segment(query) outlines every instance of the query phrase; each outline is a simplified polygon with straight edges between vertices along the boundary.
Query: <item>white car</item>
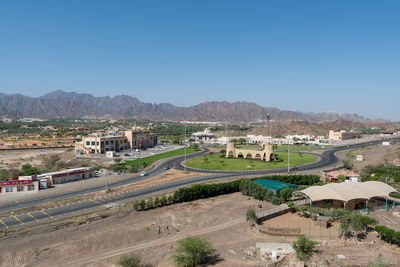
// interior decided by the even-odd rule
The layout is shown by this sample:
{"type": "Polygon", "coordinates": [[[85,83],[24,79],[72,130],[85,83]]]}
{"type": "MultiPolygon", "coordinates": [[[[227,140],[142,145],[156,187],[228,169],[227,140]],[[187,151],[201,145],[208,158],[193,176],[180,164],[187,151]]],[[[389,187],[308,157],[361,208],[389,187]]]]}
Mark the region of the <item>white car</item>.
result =
{"type": "Polygon", "coordinates": [[[143,172],[139,175],[142,176],[147,176],[149,174],[147,172],[143,172]]]}

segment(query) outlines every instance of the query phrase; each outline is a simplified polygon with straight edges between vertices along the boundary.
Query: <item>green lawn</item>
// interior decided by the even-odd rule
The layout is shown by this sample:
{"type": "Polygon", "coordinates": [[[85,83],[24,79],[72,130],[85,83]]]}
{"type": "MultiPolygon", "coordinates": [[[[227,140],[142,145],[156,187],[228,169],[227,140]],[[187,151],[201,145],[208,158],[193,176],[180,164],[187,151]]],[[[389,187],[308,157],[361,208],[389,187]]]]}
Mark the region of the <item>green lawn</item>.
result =
{"type": "MultiPolygon", "coordinates": [[[[139,166],[146,162],[147,166],[158,160],[165,158],[166,158],[179,155],[184,155],[184,148],[179,149],[159,154],[158,154],[135,160],[128,160],[124,163],[127,165],[134,166],[139,166]]],[[[191,154],[199,151],[201,150],[194,150],[194,149],[190,147],[186,149],[186,154],[191,154]]]]}
{"type": "MultiPolygon", "coordinates": [[[[305,146],[297,146],[289,145],[289,149],[292,150],[308,150],[317,149],[325,147],[325,148],[330,147],[331,147],[331,145],[319,146],[309,146],[311,147],[305,146]]],[[[280,145],[282,146],[277,146],[276,150],[281,150],[286,151],[288,150],[288,146],[286,145],[280,145]]]]}
{"type": "MultiPolygon", "coordinates": [[[[198,168],[202,169],[221,170],[251,170],[268,169],[288,167],[286,166],[288,165],[287,160],[288,154],[284,152],[277,152],[278,157],[284,161],[280,162],[265,162],[260,160],[250,159],[221,158],[221,154],[213,154],[195,158],[187,161],[186,165],[190,167],[198,168]]],[[[297,166],[306,164],[311,163],[319,159],[314,155],[303,153],[302,154],[296,153],[290,153],[290,166],[297,166]]]]}
{"type": "MultiPolygon", "coordinates": [[[[299,150],[303,151],[315,149],[331,147],[333,145],[317,146],[309,146],[311,147],[305,146],[299,146],[289,145],[289,149],[292,150],[299,150]]],[[[248,149],[257,149],[262,147],[259,145],[238,145],[235,147],[239,148],[248,149]]],[[[286,145],[279,145],[281,146],[277,146],[276,150],[286,151],[288,150],[288,146],[286,145]]],[[[215,148],[226,149],[226,146],[220,145],[216,146],[211,146],[209,147],[215,148]]]]}

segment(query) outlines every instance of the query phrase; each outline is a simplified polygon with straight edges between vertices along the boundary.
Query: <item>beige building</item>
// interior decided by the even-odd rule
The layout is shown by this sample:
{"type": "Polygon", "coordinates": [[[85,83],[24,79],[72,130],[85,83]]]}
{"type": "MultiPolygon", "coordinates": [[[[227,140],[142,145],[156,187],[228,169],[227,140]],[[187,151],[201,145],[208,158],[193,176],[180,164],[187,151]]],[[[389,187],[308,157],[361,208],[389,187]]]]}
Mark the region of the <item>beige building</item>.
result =
{"type": "Polygon", "coordinates": [[[150,148],[156,146],[158,141],[157,135],[155,134],[150,133],[150,131],[146,129],[138,127],[133,127],[132,130],[128,130],[124,132],[124,134],[127,140],[129,148],[134,149],[141,149],[150,148]]]}
{"type": "Polygon", "coordinates": [[[328,139],[329,139],[333,141],[338,141],[355,139],[363,137],[361,133],[353,132],[354,131],[346,132],[345,130],[341,130],[336,132],[332,130],[330,130],[328,139]]]}
{"type": "Polygon", "coordinates": [[[129,147],[127,137],[118,135],[107,136],[101,133],[98,133],[82,138],[82,146],[84,151],[89,154],[100,154],[105,153],[108,151],[114,151],[116,152],[130,148],[129,147]]]}
{"type": "Polygon", "coordinates": [[[227,158],[232,157],[239,158],[239,157],[255,159],[259,159],[263,161],[269,161],[267,162],[274,160],[274,152],[273,145],[267,143],[263,143],[260,150],[250,149],[239,149],[235,147],[235,143],[230,141],[227,145],[226,152],[226,156],[227,158]]]}

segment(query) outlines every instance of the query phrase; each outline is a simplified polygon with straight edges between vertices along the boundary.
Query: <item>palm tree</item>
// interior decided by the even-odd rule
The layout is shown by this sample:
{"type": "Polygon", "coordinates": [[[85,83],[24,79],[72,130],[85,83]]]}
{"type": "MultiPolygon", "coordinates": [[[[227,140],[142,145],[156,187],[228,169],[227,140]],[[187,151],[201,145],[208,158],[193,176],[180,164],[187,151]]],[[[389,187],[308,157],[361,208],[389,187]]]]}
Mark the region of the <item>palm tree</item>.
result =
{"type": "Polygon", "coordinates": [[[394,186],[395,184],[395,182],[393,178],[389,176],[382,176],[384,177],[380,177],[379,180],[379,181],[387,184],[391,186],[394,186]]]}

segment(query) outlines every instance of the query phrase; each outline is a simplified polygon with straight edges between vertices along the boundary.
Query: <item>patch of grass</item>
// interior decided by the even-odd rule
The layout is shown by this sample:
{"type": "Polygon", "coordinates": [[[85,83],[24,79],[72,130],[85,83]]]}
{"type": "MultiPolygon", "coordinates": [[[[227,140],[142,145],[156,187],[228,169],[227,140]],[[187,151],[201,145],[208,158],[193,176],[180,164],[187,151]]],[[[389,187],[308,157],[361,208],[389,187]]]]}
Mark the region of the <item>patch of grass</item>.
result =
{"type": "MultiPolygon", "coordinates": [[[[140,166],[144,164],[148,166],[154,162],[161,159],[180,155],[184,155],[184,148],[180,148],[182,149],[179,149],[151,156],[135,160],[128,160],[124,163],[125,165],[136,166],[140,166]]],[[[190,147],[186,149],[186,154],[191,154],[199,151],[201,150],[196,150],[190,147]]]]}
{"type": "MultiPolygon", "coordinates": [[[[279,162],[267,162],[259,160],[254,159],[230,158],[224,158],[222,165],[220,154],[216,154],[199,157],[187,161],[187,166],[197,168],[203,169],[218,170],[252,170],[267,169],[282,168],[287,167],[288,154],[284,152],[277,152],[278,157],[283,161],[279,162]]],[[[314,162],[319,158],[314,155],[303,153],[300,156],[299,153],[290,153],[290,166],[297,166],[306,164],[314,162]]]]}

